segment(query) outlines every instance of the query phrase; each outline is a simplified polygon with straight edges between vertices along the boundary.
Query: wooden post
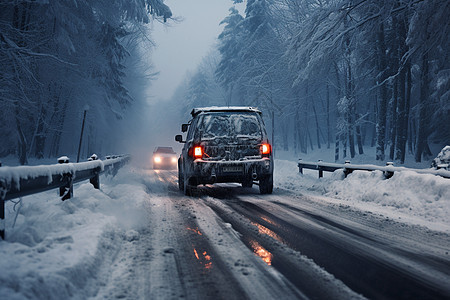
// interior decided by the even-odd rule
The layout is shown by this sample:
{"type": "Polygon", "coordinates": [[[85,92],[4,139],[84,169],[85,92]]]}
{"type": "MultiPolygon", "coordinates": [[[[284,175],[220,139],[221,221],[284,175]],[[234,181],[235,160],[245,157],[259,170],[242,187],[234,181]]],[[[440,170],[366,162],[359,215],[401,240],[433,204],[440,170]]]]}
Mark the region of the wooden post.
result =
{"type": "MultiPolygon", "coordinates": [[[[61,198],[62,201],[69,199],[73,197],[73,178],[71,173],[67,173],[63,174],[63,182],[65,182],[65,185],[61,186],[59,189],[59,194],[61,198]]],[[[69,163],[69,159],[66,155],[62,157],[58,158],[58,163],[61,164],[65,163],[69,163]]]]}

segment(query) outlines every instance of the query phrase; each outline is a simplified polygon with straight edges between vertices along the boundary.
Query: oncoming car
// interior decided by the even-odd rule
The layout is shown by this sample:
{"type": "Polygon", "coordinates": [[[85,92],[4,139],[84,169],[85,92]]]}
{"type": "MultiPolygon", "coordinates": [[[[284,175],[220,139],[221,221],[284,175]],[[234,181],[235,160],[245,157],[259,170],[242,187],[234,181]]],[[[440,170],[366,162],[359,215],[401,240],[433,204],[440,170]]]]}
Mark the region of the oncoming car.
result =
{"type": "Polygon", "coordinates": [[[153,169],[176,169],[177,167],[177,156],[172,147],[157,147],[153,153],[152,159],[153,169]]]}
{"type": "Polygon", "coordinates": [[[185,143],[178,161],[178,174],[179,188],[187,195],[191,194],[191,189],[200,184],[210,184],[226,182],[234,182],[241,183],[243,187],[252,187],[253,183],[258,181],[260,194],[271,194],[273,190],[273,166],[272,149],[265,128],[261,111],[252,107],[207,107],[205,108],[194,108],[191,113],[192,119],[189,123],[182,125],[182,132],[187,132],[186,142],[180,134],[175,137],[177,142],[185,143]]]}

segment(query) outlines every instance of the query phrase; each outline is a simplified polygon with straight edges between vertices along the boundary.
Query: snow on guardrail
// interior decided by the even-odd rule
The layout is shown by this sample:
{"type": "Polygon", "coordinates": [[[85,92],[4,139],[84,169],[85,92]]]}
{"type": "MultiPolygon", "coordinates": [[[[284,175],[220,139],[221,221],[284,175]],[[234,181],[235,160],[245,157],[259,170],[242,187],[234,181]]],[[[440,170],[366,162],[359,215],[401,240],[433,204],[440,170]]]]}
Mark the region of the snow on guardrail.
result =
{"type": "Polygon", "coordinates": [[[130,161],[130,155],[112,156],[107,156],[105,160],[98,160],[95,154],[87,162],[73,163],[69,163],[69,158],[65,156],[58,158],[58,164],[33,166],[0,167],[0,238],[4,238],[4,217],[5,201],[58,188],[60,189],[60,195],[63,200],[70,199],[73,195],[73,184],[85,180],[89,179],[91,184],[98,190],[100,186],[99,177],[104,172],[115,175],[120,167],[121,167],[130,161]]]}
{"type": "Polygon", "coordinates": [[[392,162],[388,162],[386,166],[380,166],[368,164],[359,165],[355,164],[351,164],[348,160],[345,164],[331,163],[324,162],[320,160],[317,162],[309,162],[299,159],[298,166],[300,173],[303,173],[303,169],[310,169],[319,171],[319,177],[323,177],[323,171],[332,172],[339,169],[343,169],[346,176],[356,170],[374,171],[377,170],[382,171],[386,178],[391,178],[394,174],[394,172],[407,171],[412,171],[421,174],[428,174],[437,175],[446,178],[450,178],[450,171],[446,169],[448,169],[448,165],[440,165],[438,169],[417,169],[402,167],[394,167],[392,162]]]}

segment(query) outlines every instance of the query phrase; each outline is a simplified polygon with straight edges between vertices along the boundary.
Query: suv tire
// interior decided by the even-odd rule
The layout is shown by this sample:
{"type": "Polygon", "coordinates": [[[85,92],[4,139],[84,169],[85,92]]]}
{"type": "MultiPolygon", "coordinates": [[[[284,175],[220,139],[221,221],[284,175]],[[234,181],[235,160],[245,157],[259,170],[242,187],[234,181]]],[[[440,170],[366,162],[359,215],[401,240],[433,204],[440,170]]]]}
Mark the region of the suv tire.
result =
{"type": "Polygon", "coordinates": [[[273,174],[260,178],[259,185],[260,194],[272,194],[273,188],[273,174]]]}
{"type": "Polygon", "coordinates": [[[183,175],[183,190],[185,195],[187,196],[191,196],[192,192],[192,188],[189,184],[189,179],[187,178],[185,172],[183,175]]]}
{"type": "Polygon", "coordinates": [[[184,177],[183,172],[182,174],[179,168],[178,175],[178,187],[180,191],[183,191],[184,189],[184,177]]]}

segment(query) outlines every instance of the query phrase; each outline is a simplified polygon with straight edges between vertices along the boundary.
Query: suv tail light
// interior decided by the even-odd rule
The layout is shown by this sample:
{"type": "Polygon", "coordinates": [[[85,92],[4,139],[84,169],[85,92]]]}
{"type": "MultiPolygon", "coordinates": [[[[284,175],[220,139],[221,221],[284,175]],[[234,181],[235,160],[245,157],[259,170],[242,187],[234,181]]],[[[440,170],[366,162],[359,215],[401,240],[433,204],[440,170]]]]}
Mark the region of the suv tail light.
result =
{"type": "Polygon", "coordinates": [[[198,158],[202,158],[203,156],[203,148],[200,146],[194,146],[190,148],[189,153],[190,156],[196,159],[198,158]]]}
{"type": "Polygon", "coordinates": [[[268,157],[271,153],[271,145],[267,143],[268,144],[262,144],[260,147],[260,151],[263,157],[268,157]]]}

